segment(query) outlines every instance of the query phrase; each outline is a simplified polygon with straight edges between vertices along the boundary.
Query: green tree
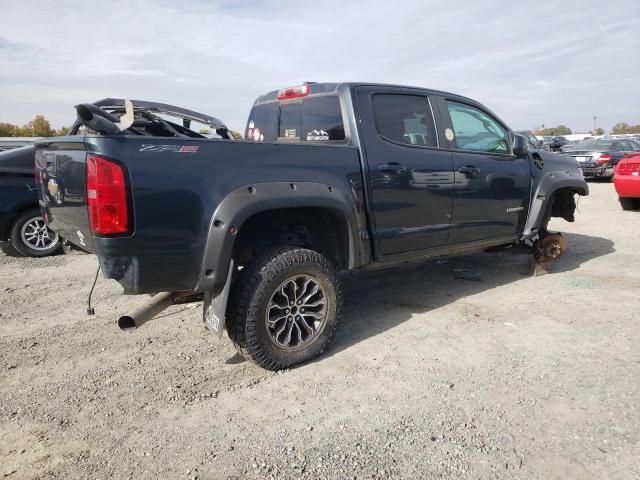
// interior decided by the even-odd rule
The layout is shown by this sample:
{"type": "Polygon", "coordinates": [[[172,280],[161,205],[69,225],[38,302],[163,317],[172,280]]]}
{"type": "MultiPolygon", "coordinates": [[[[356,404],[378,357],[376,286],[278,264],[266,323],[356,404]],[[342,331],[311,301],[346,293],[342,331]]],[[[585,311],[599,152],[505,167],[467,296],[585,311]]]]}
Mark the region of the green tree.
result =
{"type": "Polygon", "coordinates": [[[0,123],[0,137],[13,137],[15,134],[15,130],[16,126],[12,124],[8,123],[0,123]]]}
{"type": "Polygon", "coordinates": [[[557,127],[547,128],[543,128],[535,130],[534,133],[535,135],[544,136],[549,136],[570,135],[573,131],[565,125],[558,125],[557,127]]]}
{"type": "Polygon", "coordinates": [[[636,134],[640,133],[640,124],[634,125],[630,125],[625,122],[617,122],[613,127],[611,131],[612,134],[636,134]]]}
{"type": "Polygon", "coordinates": [[[605,132],[603,128],[599,127],[593,131],[593,135],[604,135],[605,132]]]}
{"type": "Polygon", "coordinates": [[[67,136],[71,128],[64,126],[59,129],[55,131],[55,135],[58,136],[67,136]]]}
{"type": "Polygon", "coordinates": [[[49,137],[54,135],[55,131],[51,127],[49,121],[42,115],[36,115],[36,117],[30,122],[28,126],[32,129],[33,136],[40,137],[49,137]]]}

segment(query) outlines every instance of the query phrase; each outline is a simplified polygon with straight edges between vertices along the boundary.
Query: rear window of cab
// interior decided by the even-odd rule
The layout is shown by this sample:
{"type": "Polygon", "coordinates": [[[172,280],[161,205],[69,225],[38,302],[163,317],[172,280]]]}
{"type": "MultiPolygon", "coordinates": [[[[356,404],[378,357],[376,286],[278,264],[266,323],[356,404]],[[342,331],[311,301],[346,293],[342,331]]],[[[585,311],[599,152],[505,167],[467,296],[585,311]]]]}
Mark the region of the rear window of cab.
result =
{"type": "Polygon", "coordinates": [[[324,95],[320,96],[312,96],[293,100],[268,102],[254,106],[251,112],[245,133],[245,140],[257,142],[277,142],[334,143],[344,142],[345,138],[344,124],[339,97],[335,95],[324,95]]]}

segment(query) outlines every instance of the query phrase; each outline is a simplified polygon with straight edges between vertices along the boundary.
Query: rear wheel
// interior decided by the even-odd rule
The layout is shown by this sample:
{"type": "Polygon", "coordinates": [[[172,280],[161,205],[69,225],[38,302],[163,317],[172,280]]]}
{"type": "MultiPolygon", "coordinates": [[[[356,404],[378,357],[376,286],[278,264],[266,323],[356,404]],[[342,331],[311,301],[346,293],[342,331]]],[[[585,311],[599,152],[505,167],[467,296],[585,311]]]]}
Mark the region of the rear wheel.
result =
{"type": "Polygon", "coordinates": [[[623,210],[633,210],[638,208],[639,207],[640,199],[633,198],[629,197],[619,197],[619,201],[623,210]]]}
{"type": "Polygon", "coordinates": [[[38,209],[32,209],[22,213],[15,221],[11,228],[11,245],[20,255],[32,257],[41,257],[51,255],[61,250],[59,237],[57,233],[49,229],[46,225],[38,209]]]}
{"type": "Polygon", "coordinates": [[[266,369],[275,370],[287,368],[314,358],[325,350],[335,334],[342,305],[342,293],[335,269],[325,257],[315,251],[294,247],[279,247],[270,250],[253,261],[241,271],[233,289],[228,312],[227,330],[238,351],[247,359],[266,369]]]}

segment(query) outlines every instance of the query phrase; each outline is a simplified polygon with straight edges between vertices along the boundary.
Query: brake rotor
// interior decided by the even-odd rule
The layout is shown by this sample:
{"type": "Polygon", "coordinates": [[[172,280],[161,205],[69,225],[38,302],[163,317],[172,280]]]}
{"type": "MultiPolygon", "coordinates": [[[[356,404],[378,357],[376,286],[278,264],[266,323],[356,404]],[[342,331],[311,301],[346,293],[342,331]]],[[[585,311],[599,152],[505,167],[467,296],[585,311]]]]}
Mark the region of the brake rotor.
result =
{"type": "Polygon", "coordinates": [[[556,260],[566,251],[566,245],[564,239],[561,234],[549,234],[538,241],[535,256],[536,261],[540,263],[548,263],[556,260]]]}

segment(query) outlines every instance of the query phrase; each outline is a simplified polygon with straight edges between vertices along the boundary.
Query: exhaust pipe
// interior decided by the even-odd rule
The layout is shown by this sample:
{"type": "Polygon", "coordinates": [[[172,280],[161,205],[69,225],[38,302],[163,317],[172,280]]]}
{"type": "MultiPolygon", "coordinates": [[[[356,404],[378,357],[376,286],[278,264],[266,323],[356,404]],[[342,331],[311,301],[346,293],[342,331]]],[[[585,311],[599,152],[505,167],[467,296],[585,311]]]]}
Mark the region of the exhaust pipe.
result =
{"type": "Polygon", "coordinates": [[[174,304],[175,299],[182,295],[174,292],[162,292],[151,297],[148,301],[131,312],[120,317],[117,322],[120,329],[125,331],[129,330],[133,330],[150,320],[163,310],[174,304]]]}

